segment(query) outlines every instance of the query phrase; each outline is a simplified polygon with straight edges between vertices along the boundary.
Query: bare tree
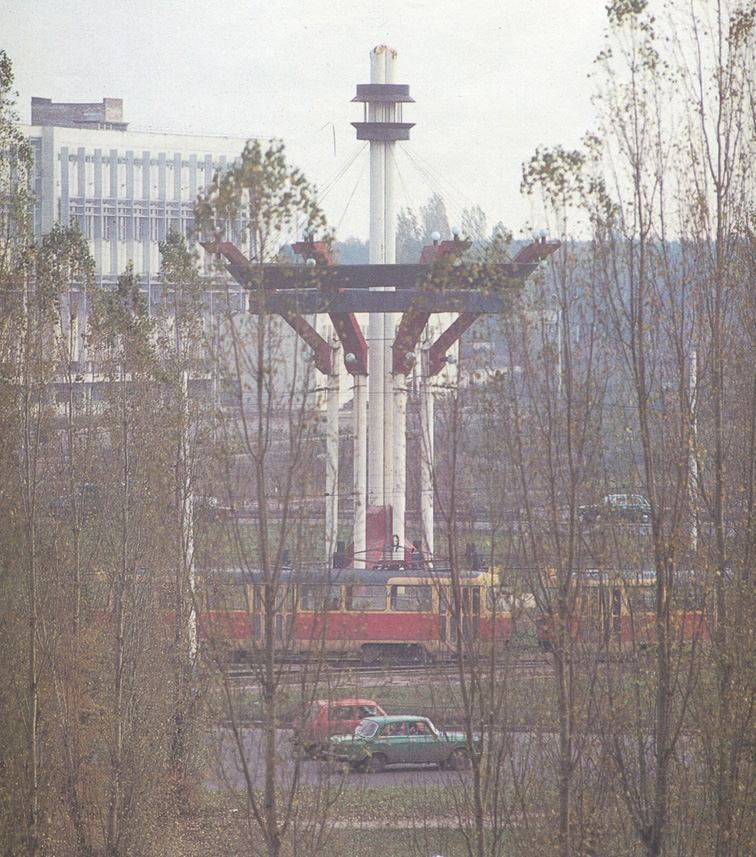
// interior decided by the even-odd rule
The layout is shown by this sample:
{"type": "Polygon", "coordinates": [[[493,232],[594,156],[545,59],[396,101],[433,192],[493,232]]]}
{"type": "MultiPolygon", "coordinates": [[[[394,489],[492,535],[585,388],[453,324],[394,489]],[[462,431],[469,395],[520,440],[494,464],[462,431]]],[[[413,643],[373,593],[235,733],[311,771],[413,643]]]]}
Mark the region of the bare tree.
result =
{"type": "Polygon", "coordinates": [[[162,408],[163,386],[152,338],[153,323],[133,272],[128,268],[113,291],[99,293],[92,320],[92,344],[97,353],[102,381],[101,394],[104,438],[103,463],[110,476],[104,495],[106,536],[101,561],[100,587],[106,618],[102,641],[109,658],[98,675],[97,690],[105,714],[97,740],[107,753],[107,767],[100,773],[102,785],[95,800],[104,804],[104,852],[118,856],[145,838],[156,839],[156,831],[149,822],[151,815],[165,804],[166,791],[170,787],[169,764],[173,719],[168,713],[171,699],[168,663],[165,659],[165,616],[171,602],[166,596],[167,572],[176,563],[167,513],[174,503],[173,449],[162,441],[172,428],[169,410],[162,408]]]}
{"type": "MultiPolygon", "coordinates": [[[[676,758],[683,726],[687,720],[699,664],[676,623],[679,575],[691,568],[701,583],[707,563],[699,547],[696,503],[702,483],[701,437],[709,437],[713,531],[717,546],[715,563],[718,618],[727,621],[723,500],[726,487],[724,430],[726,283],[732,276],[733,240],[742,177],[739,141],[744,128],[737,83],[739,45],[746,29],[737,12],[731,20],[720,5],[705,26],[692,8],[670,5],[670,19],[655,20],[646,5],[620,2],[608,6],[611,46],[601,57],[605,84],[601,91],[606,171],[612,190],[598,194],[593,219],[602,288],[606,290],[608,315],[636,410],[638,474],[652,505],[651,534],[656,585],[654,661],[648,673],[649,711],[636,717],[637,748],[632,752],[618,733],[613,737],[614,757],[630,815],[646,854],[663,854],[672,836],[685,832],[672,827],[686,800],[676,758]],[[696,56],[692,74],[666,49],[669,43],[696,56]],[[701,364],[711,373],[710,409],[703,406],[701,364]],[[701,41],[704,25],[720,49],[710,53],[701,41]],[[683,96],[697,92],[689,113],[683,96]],[[706,255],[715,262],[707,277],[706,255]],[[731,63],[723,49],[725,42],[732,51],[731,63]],[[705,68],[704,56],[715,61],[705,68]],[[660,31],[672,39],[657,38],[660,31]],[[682,107],[676,115],[672,103],[682,107]]],[[[722,780],[718,789],[721,810],[716,829],[730,830],[731,793],[722,780]]],[[[719,696],[726,709],[732,697],[722,685],[719,696]]]]}
{"type": "Polygon", "coordinates": [[[200,690],[198,683],[198,633],[194,514],[195,458],[200,434],[207,419],[207,407],[202,412],[196,396],[190,400],[189,381],[202,380],[206,373],[208,343],[205,334],[204,283],[199,275],[196,259],[182,236],[172,233],[160,247],[162,257],[161,272],[165,292],[158,321],[161,358],[169,392],[168,396],[174,429],[174,528],[175,559],[172,586],[172,655],[175,695],[170,766],[175,778],[176,795],[186,801],[190,796],[194,753],[199,715],[200,690]]]}
{"type": "Polygon", "coordinates": [[[29,211],[32,152],[18,127],[12,90],[13,74],[11,59],[0,50],[0,288],[2,292],[2,319],[0,323],[0,346],[3,363],[3,421],[4,478],[2,491],[8,549],[4,565],[4,593],[10,619],[17,610],[21,621],[14,639],[25,643],[10,648],[26,675],[21,683],[11,663],[7,664],[8,690],[3,694],[4,708],[10,722],[24,735],[23,748],[11,741],[8,755],[3,754],[3,762],[10,774],[10,782],[20,782],[19,797],[4,802],[4,821],[14,848],[34,856],[40,846],[40,789],[39,715],[41,667],[38,642],[40,595],[40,529],[38,495],[40,476],[40,440],[46,416],[44,387],[50,368],[43,349],[49,342],[50,302],[38,301],[33,288],[33,244],[29,211]]]}
{"type": "MultiPolygon", "coordinates": [[[[315,566],[305,518],[314,454],[316,416],[311,369],[302,359],[298,341],[282,335],[281,320],[267,312],[262,267],[276,256],[282,236],[291,230],[325,225],[312,189],[299,171],[287,165],[282,144],[275,142],[266,149],[257,141],[246,146],[239,162],[225,174],[219,174],[205,198],[198,205],[198,221],[206,237],[222,238],[240,221],[247,226],[236,238],[251,259],[249,290],[244,296],[254,314],[235,313],[229,301],[219,340],[221,370],[233,391],[229,411],[220,426],[219,443],[223,458],[224,490],[233,508],[239,505],[238,472],[228,465],[231,450],[249,463],[249,484],[244,485],[244,498],[253,505],[256,520],[252,529],[234,517],[226,523],[227,553],[233,566],[252,576],[246,599],[249,622],[247,646],[252,658],[251,667],[261,698],[260,771],[249,753],[232,686],[224,670],[221,675],[236,754],[243,776],[250,852],[278,857],[297,830],[309,844],[298,848],[316,854],[323,846],[323,827],[326,817],[320,806],[311,817],[296,801],[301,787],[299,758],[286,765],[281,726],[287,692],[288,655],[295,651],[290,621],[295,580],[306,581],[309,572],[325,565],[322,560],[315,566]]],[[[319,666],[302,680],[300,708],[315,697],[319,666]]],[[[316,662],[320,641],[316,637],[309,644],[316,662]]],[[[221,650],[217,655],[222,670],[221,650]]]]}

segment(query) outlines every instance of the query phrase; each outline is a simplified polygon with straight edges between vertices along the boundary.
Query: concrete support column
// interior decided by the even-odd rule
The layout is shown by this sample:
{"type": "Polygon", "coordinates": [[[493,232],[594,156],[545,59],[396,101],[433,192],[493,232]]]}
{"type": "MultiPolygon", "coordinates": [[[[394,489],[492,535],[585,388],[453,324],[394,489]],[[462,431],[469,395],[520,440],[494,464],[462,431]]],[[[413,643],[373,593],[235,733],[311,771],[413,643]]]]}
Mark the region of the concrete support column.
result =
{"type": "Polygon", "coordinates": [[[394,439],[393,462],[393,544],[399,548],[394,553],[394,559],[404,560],[406,501],[406,411],[407,397],[406,374],[396,374],[393,379],[394,384],[392,397],[394,413],[393,435],[394,439]]]}
{"type": "Polygon", "coordinates": [[[354,530],[353,534],[354,554],[354,567],[364,569],[366,557],[366,511],[367,419],[367,400],[366,377],[362,375],[355,375],[353,404],[354,410],[354,452],[353,456],[354,476],[354,530]]]}
{"type": "Polygon", "coordinates": [[[326,504],[325,512],[326,520],[326,538],[325,551],[328,567],[332,566],[334,553],[336,552],[338,540],[338,517],[339,445],[339,406],[340,400],[339,345],[334,346],[332,360],[332,373],[327,376],[326,407],[326,504]]]}
{"type": "Polygon", "coordinates": [[[429,359],[427,350],[423,350],[422,356],[420,382],[420,426],[421,458],[421,513],[422,551],[427,558],[432,558],[434,551],[434,494],[433,473],[434,451],[434,403],[432,387],[432,379],[429,373],[429,359]]]}

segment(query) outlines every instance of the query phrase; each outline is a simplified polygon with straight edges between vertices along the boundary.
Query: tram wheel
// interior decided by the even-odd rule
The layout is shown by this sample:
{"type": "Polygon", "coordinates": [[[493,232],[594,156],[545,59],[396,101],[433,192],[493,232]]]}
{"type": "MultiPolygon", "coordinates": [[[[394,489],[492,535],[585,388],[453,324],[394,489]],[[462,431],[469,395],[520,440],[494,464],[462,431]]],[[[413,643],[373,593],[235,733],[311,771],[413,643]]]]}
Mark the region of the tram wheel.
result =
{"type": "Polygon", "coordinates": [[[414,644],[410,647],[409,654],[410,660],[420,664],[430,663],[433,661],[433,657],[422,644],[414,644]]]}
{"type": "Polygon", "coordinates": [[[380,646],[373,644],[367,644],[362,646],[361,650],[362,660],[363,664],[371,664],[375,663],[380,659],[382,652],[380,646]]]}

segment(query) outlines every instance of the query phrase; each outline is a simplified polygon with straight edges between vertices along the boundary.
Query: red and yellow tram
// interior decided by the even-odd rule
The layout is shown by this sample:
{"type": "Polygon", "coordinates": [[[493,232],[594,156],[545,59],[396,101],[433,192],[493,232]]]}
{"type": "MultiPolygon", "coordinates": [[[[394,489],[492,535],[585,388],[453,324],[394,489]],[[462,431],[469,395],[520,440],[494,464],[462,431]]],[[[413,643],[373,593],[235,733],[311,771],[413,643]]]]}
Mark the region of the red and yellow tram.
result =
{"type": "MultiPolygon", "coordinates": [[[[571,582],[572,600],[569,619],[570,639],[585,645],[591,651],[624,652],[653,646],[657,640],[656,575],[654,570],[636,571],[613,571],[586,569],[573,573],[571,582]]],[[[695,643],[709,638],[709,618],[704,590],[692,573],[679,572],[674,578],[670,590],[669,619],[669,637],[672,642],[695,643]]],[[[555,630],[558,581],[556,571],[547,570],[539,610],[536,617],[537,635],[540,646],[546,650],[552,649],[558,639],[555,630]]]]}
{"type": "MultiPolygon", "coordinates": [[[[275,576],[273,630],[278,646],[294,657],[324,653],[334,656],[357,656],[366,664],[383,659],[414,661],[439,658],[453,652],[459,640],[505,646],[512,638],[521,602],[500,582],[496,570],[464,571],[453,577],[449,569],[349,568],[321,572],[285,570],[275,576]]],[[[260,573],[226,569],[212,576],[201,620],[203,637],[222,643],[235,657],[248,657],[262,644],[266,613],[265,584],[260,573]]]]}

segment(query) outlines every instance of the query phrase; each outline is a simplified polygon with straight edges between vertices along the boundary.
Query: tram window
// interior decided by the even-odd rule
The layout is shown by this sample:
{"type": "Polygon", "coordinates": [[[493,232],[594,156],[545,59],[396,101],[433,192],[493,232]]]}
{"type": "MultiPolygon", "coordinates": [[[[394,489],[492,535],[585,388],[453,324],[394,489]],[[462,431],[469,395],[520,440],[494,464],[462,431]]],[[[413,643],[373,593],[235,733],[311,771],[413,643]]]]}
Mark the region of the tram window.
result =
{"type": "Polygon", "coordinates": [[[276,592],[276,610],[285,612],[293,610],[294,603],[293,590],[291,587],[286,586],[276,592]]]}
{"type": "Polygon", "coordinates": [[[656,594],[654,590],[650,588],[644,588],[628,592],[628,610],[632,613],[641,613],[654,612],[656,608],[656,594]]]}
{"type": "MultiPolygon", "coordinates": [[[[272,592],[268,594],[274,594],[274,612],[278,613],[283,612],[289,612],[293,610],[294,600],[293,587],[280,585],[272,588],[272,592]]],[[[264,585],[255,585],[254,590],[255,603],[257,612],[264,612],[266,607],[266,602],[265,598],[266,592],[264,585]]],[[[250,600],[250,607],[252,602],[250,600]]]]}
{"type": "Polygon", "coordinates": [[[393,585],[391,588],[391,608],[396,611],[409,612],[429,612],[432,608],[431,587],[426,585],[393,585]]]}
{"type": "Polygon", "coordinates": [[[354,585],[347,588],[346,609],[352,611],[384,611],[386,608],[386,587],[375,585],[354,585]]]}
{"type": "Polygon", "coordinates": [[[511,591],[506,590],[496,587],[488,587],[486,595],[486,606],[489,611],[504,612],[511,612],[513,608],[514,599],[511,591]]]}
{"type": "Polygon", "coordinates": [[[230,586],[224,586],[220,595],[220,607],[227,610],[242,611],[251,610],[252,605],[247,603],[247,587],[243,585],[232,585],[230,586]]]}
{"type": "Polygon", "coordinates": [[[697,585],[685,585],[681,586],[673,586],[671,593],[671,601],[673,609],[688,611],[699,611],[704,609],[705,605],[705,590],[701,587],[697,585]]]}
{"type": "Polygon", "coordinates": [[[341,605],[341,592],[339,586],[324,586],[302,585],[300,588],[300,610],[308,611],[339,610],[341,605]]]}

